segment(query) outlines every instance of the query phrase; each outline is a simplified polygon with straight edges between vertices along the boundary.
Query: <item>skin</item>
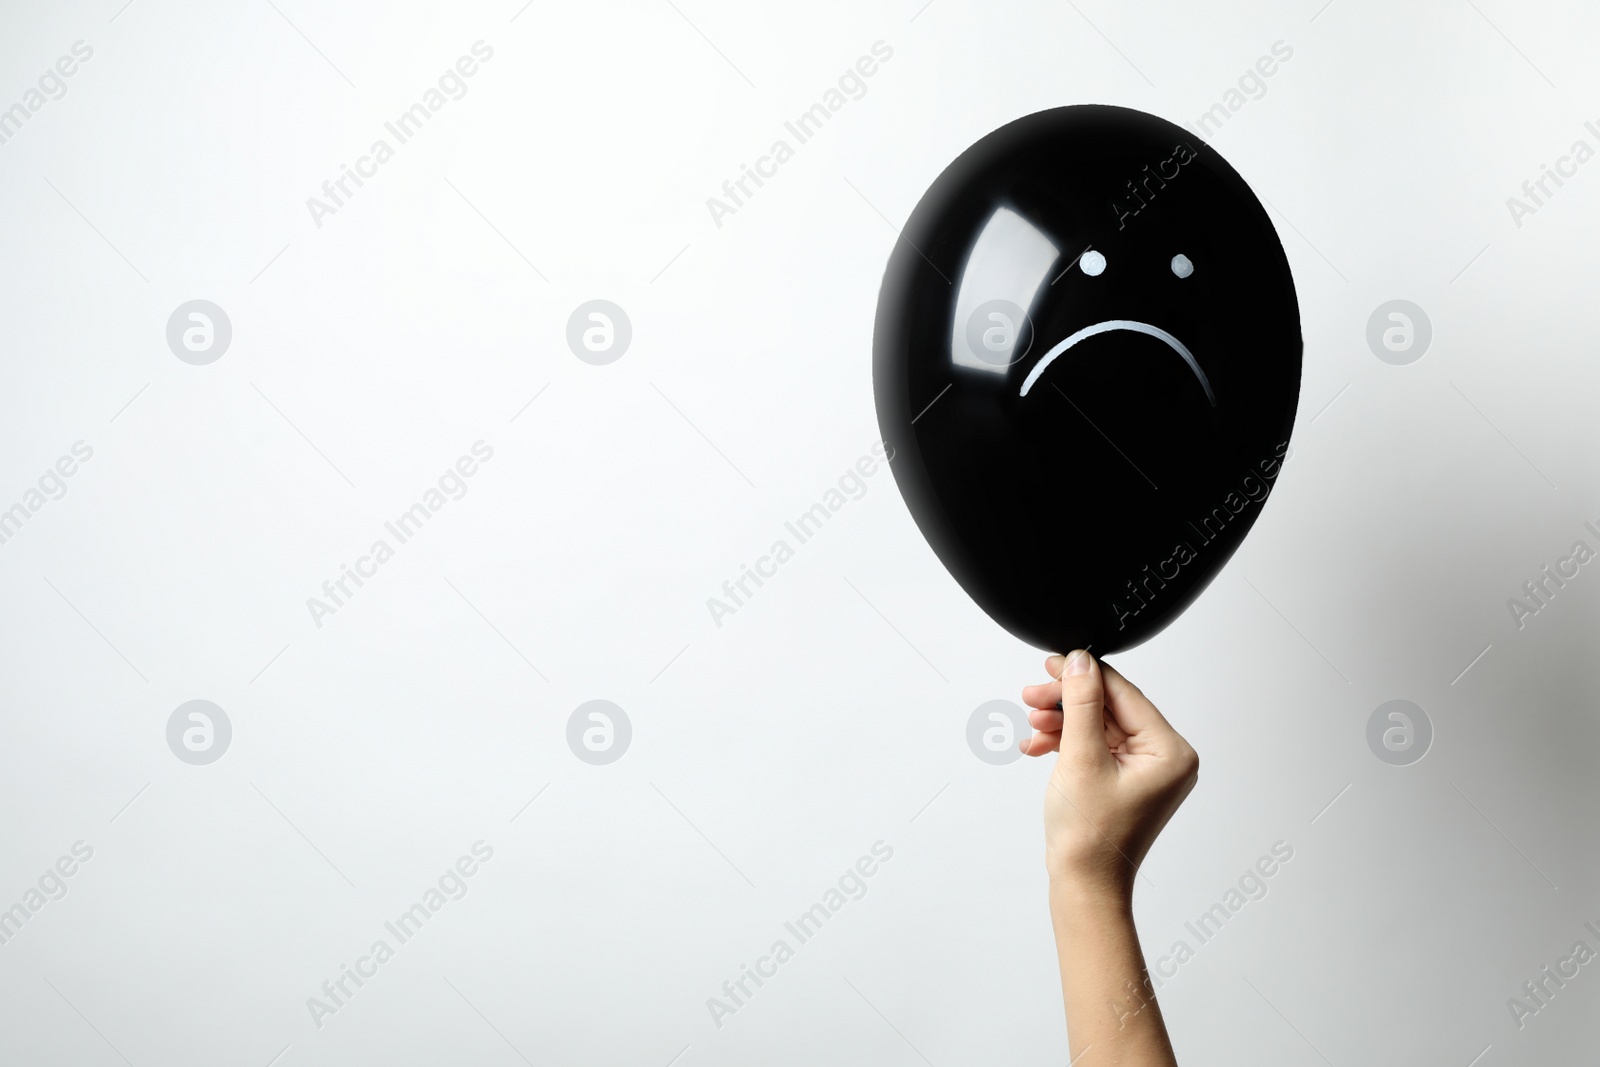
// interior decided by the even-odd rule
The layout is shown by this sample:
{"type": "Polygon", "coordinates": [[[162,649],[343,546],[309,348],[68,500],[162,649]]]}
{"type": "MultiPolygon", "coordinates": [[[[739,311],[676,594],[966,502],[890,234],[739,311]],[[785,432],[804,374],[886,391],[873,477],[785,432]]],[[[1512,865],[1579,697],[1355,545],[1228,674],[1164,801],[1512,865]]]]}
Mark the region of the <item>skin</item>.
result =
{"type": "Polygon", "coordinates": [[[1022,690],[1036,733],[1020,746],[1030,757],[1059,752],[1043,804],[1049,900],[1058,953],[1072,1067],[1176,1067],[1176,1060],[1144,964],[1132,915],[1132,887],[1140,862],[1198,780],[1199,757],[1140,690],[1111,668],[1081,650],[1045,660],[1052,681],[1022,690]]]}

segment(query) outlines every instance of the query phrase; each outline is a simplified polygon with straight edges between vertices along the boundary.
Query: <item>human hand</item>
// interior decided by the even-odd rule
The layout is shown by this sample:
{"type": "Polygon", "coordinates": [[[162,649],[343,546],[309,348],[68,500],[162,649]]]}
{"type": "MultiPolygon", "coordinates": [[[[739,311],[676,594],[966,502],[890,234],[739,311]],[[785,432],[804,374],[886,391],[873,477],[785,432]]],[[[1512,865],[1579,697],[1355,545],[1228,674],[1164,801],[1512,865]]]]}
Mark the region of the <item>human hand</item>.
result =
{"type": "Polygon", "coordinates": [[[1020,746],[1030,757],[1059,750],[1044,803],[1047,867],[1053,883],[1062,888],[1114,894],[1117,899],[1130,899],[1134,874],[1161,830],[1197,783],[1199,758],[1143,693],[1114,669],[1080,650],[1067,657],[1051,655],[1045,667],[1056,681],[1024,688],[1023,701],[1032,709],[1028,719],[1037,732],[1020,746]]]}

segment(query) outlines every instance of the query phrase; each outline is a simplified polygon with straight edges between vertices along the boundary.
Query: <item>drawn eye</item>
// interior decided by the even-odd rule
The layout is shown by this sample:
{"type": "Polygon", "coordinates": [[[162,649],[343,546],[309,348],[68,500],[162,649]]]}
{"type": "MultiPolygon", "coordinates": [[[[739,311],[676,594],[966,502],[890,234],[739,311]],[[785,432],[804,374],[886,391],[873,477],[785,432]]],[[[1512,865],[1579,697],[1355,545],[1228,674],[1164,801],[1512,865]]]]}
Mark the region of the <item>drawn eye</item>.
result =
{"type": "Polygon", "coordinates": [[[1080,256],[1079,265],[1084,274],[1091,276],[1099,276],[1105,269],[1107,264],[1105,256],[1101,253],[1092,249],[1086,251],[1080,256]]]}
{"type": "Polygon", "coordinates": [[[1172,272],[1177,278],[1182,279],[1189,277],[1194,271],[1194,266],[1192,262],[1186,255],[1179,253],[1173,257],[1170,264],[1172,272]]]}

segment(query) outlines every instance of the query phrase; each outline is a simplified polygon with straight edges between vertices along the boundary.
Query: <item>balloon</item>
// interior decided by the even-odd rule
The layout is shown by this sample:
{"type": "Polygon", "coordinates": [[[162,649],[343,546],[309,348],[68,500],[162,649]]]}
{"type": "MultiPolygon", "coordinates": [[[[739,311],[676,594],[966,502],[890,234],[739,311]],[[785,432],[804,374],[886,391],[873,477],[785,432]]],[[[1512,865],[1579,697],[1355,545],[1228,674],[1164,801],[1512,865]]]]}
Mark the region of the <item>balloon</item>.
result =
{"type": "Polygon", "coordinates": [[[1010,123],[975,143],[943,172],[915,208],[889,260],[880,294],[874,335],[874,388],[878,418],[897,483],[921,531],[955,579],[992,618],[1025,642],[1058,652],[1087,647],[1100,656],[1134,646],[1160,631],[1198,596],[1232,555],[1257,517],[1286,456],[1298,399],[1302,344],[1293,278],[1275,229],[1246,183],[1215,151],[1183,128],[1136,110],[1085,104],[1040,112],[1010,123]]]}

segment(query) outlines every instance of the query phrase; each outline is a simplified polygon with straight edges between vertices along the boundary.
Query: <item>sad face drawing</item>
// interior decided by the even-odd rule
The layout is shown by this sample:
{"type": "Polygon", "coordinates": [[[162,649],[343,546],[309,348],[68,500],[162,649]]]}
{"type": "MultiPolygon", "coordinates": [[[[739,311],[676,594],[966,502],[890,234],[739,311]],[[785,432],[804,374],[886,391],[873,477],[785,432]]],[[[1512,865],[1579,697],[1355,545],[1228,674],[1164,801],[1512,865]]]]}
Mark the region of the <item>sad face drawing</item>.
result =
{"type": "Polygon", "coordinates": [[[875,395],[883,438],[896,448],[895,477],[926,539],[970,596],[1016,637],[1057,652],[1085,646],[1102,655],[1132,646],[1159,631],[1199,595],[1237,547],[1264,503],[1287,447],[1298,397],[1302,348],[1297,301],[1287,261],[1267,213],[1242,179],[1214,150],[1180,127],[1135,110],[1085,105],[1042,112],[1011,123],[978,142],[941,174],[912,214],[884,275],[874,341],[875,395]]]}

